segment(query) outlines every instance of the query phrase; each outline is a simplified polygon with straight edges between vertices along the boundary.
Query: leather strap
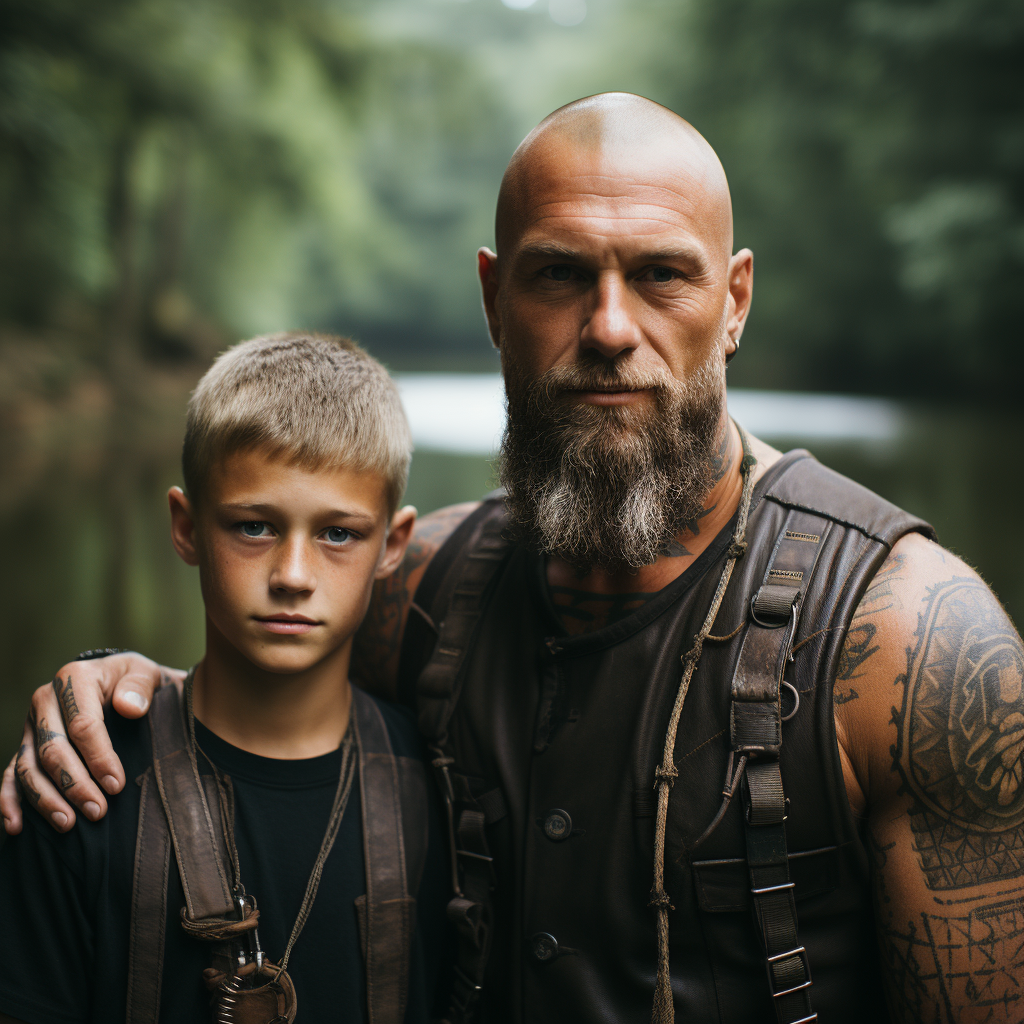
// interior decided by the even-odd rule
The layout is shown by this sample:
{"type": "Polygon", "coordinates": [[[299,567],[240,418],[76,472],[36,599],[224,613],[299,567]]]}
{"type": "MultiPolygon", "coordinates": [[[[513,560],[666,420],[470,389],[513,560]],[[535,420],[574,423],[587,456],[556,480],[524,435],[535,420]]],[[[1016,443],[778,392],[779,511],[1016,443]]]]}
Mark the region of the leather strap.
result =
{"type": "Polygon", "coordinates": [[[781,699],[784,673],[799,620],[801,604],[831,525],[828,520],[797,510],[790,511],[771,556],[761,587],[751,600],[750,619],[732,681],[730,719],[732,756],[748,758],[744,779],[745,829],[748,868],[755,912],[765,954],[768,980],[779,1024],[804,1024],[817,1019],[810,1002],[811,975],[805,949],[799,945],[794,887],[790,879],[785,827],[786,806],[779,761],[783,741],[781,699]]]}
{"type": "Polygon", "coordinates": [[[166,686],[157,691],[148,720],[153,744],[153,765],[137,780],[141,790],[132,897],[126,1013],[127,1024],[158,1024],[161,992],[167,908],[167,891],[172,849],[185,887],[186,870],[191,883],[192,907],[208,912],[195,916],[203,918],[222,916],[232,909],[229,901],[226,910],[210,912],[219,897],[219,880],[229,873],[228,858],[221,829],[214,827],[214,812],[219,823],[220,809],[217,778],[202,775],[197,787],[185,745],[184,709],[177,686],[166,686]],[[213,858],[216,864],[215,885],[211,887],[201,875],[201,861],[193,856],[193,840],[197,837],[200,857],[213,858]],[[198,826],[209,820],[209,830],[204,833],[198,826]],[[168,803],[170,793],[178,794],[174,805],[168,803]]]}
{"type": "Polygon", "coordinates": [[[381,712],[372,699],[358,688],[352,687],[352,711],[360,753],[360,785],[366,877],[366,897],[363,910],[368,1017],[370,1024],[401,1024],[404,1018],[408,992],[410,955],[415,913],[415,899],[409,895],[405,858],[399,772],[381,712]]]}
{"type": "Polygon", "coordinates": [[[228,855],[219,821],[219,800],[211,801],[189,756],[184,709],[177,686],[166,686],[157,691],[149,717],[153,749],[153,771],[168,824],[185,897],[188,918],[198,920],[234,915],[228,855]],[[214,812],[218,819],[215,827],[214,812]]]}
{"type": "Polygon", "coordinates": [[[152,769],[148,769],[138,780],[141,791],[133,883],[126,1012],[126,1024],[157,1024],[159,1016],[166,922],[167,884],[171,851],[170,835],[153,778],[152,769]]]}
{"type": "MultiPolygon", "coordinates": [[[[446,1020],[453,1024],[463,1024],[473,1019],[481,992],[491,941],[491,890],[495,879],[484,826],[502,815],[500,795],[491,792],[475,798],[464,777],[457,773],[447,729],[461,692],[462,670],[485,605],[491,583],[506,559],[510,545],[503,536],[506,519],[501,502],[485,502],[458,536],[458,550],[438,588],[436,600],[431,602],[438,633],[432,655],[416,681],[420,729],[427,738],[447,815],[454,896],[446,912],[458,938],[449,1011],[446,1020]]],[[[448,558],[444,547],[434,558],[448,558]]]]}

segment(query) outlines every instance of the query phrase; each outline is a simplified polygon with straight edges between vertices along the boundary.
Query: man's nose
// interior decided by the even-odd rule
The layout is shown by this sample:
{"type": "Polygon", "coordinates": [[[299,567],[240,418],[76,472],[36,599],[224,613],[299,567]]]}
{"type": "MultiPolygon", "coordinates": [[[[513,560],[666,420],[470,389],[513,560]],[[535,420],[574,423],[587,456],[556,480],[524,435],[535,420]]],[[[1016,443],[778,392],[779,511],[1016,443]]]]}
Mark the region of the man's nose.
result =
{"type": "Polygon", "coordinates": [[[599,276],[594,289],[595,306],[580,335],[581,348],[594,351],[608,359],[613,359],[622,353],[636,349],[642,342],[642,332],[632,313],[630,291],[623,277],[616,273],[607,273],[599,276]]]}
{"type": "Polygon", "coordinates": [[[317,581],[314,573],[313,554],[305,540],[300,537],[285,537],[279,544],[269,583],[271,590],[284,594],[299,594],[315,590],[317,581]]]}

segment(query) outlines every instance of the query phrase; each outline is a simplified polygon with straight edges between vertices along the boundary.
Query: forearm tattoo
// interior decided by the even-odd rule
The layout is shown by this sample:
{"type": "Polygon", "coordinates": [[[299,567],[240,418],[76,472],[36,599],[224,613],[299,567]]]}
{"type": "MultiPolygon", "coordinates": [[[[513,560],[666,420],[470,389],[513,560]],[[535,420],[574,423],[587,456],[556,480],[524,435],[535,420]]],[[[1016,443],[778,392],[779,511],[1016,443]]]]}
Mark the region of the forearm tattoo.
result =
{"type": "Polygon", "coordinates": [[[80,712],[72,687],[70,675],[65,681],[58,676],[53,679],[52,684],[60,706],[62,718],[64,722],[65,728],[70,728],[70,724],[80,712]]]}
{"type": "Polygon", "coordinates": [[[894,766],[914,801],[911,812],[914,847],[931,890],[952,890],[1024,875],[1024,790],[1021,760],[1024,736],[1024,648],[1010,620],[986,586],[974,577],[955,577],[929,589],[916,634],[917,646],[908,650],[908,668],[903,681],[903,706],[894,712],[898,741],[893,751],[894,766]]]}
{"type": "Polygon", "coordinates": [[[1009,889],[969,909],[958,900],[936,900],[936,913],[924,911],[916,918],[899,917],[885,886],[885,866],[895,842],[883,847],[868,835],[876,873],[875,899],[876,915],[891,1009],[898,1024],[933,1022],[953,1024],[977,1024],[996,1019],[1020,1019],[1017,1006],[1021,998],[1019,980],[1024,964],[1024,899],[1009,889]],[[948,914],[941,913],[943,905],[952,908],[948,914]]]}

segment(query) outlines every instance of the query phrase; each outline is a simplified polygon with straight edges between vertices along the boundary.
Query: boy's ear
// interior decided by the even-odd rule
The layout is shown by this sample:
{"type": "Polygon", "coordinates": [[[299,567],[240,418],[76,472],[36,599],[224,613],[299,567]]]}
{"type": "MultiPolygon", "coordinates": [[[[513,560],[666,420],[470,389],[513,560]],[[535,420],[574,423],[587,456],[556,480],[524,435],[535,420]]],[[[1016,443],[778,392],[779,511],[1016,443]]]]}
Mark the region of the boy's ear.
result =
{"type": "Polygon", "coordinates": [[[412,506],[405,506],[397,511],[392,518],[382,557],[375,573],[374,579],[382,579],[392,574],[402,561],[411,538],[417,515],[416,509],[412,506]]]}
{"type": "Polygon", "coordinates": [[[171,517],[171,537],[173,546],[180,557],[190,566],[197,566],[199,562],[195,533],[195,520],[191,503],[180,487],[175,486],[168,489],[168,499],[171,517]]]}

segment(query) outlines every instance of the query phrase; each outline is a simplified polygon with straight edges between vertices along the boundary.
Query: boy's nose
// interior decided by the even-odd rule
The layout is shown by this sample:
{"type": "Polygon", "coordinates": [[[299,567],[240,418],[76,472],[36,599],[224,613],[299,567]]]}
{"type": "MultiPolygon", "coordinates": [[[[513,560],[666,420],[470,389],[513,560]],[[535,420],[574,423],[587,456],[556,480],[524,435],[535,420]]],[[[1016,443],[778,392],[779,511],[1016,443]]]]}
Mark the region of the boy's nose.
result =
{"type": "Polygon", "coordinates": [[[274,592],[295,593],[312,592],[316,586],[316,579],[313,569],[313,559],[306,545],[299,538],[291,539],[285,538],[279,549],[279,556],[270,575],[269,585],[274,592]]]}

